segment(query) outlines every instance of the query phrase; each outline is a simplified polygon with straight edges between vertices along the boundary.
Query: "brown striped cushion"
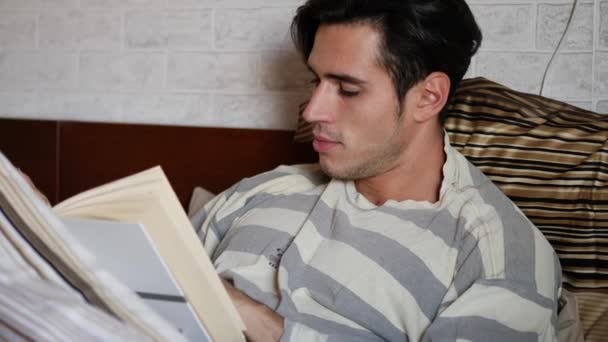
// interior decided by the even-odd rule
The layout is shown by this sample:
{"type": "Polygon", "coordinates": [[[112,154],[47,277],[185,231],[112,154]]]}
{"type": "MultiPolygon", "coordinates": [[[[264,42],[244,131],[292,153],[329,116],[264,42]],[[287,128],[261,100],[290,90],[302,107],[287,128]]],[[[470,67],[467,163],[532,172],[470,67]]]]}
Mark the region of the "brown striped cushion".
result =
{"type": "MultiPolygon", "coordinates": [[[[445,128],[453,145],[496,183],[544,233],[560,257],[563,270],[564,286],[576,294],[587,341],[597,341],[608,338],[608,117],[540,96],[519,92],[482,78],[463,80],[457,91],[454,101],[450,106],[445,128]]],[[[310,126],[300,120],[295,140],[303,142],[311,140],[310,126]]]]}

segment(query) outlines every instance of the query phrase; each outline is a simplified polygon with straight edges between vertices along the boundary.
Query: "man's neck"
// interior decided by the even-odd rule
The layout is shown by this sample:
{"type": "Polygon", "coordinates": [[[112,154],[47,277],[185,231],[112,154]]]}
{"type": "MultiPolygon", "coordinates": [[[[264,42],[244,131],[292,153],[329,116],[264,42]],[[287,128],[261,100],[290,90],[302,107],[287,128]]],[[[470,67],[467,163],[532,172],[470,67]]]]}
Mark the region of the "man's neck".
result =
{"type": "Polygon", "coordinates": [[[443,131],[435,131],[427,135],[419,135],[417,139],[410,144],[396,165],[392,168],[380,174],[355,181],[356,189],[369,201],[377,205],[381,205],[389,200],[401,201],[410,200],[434,203],[438,201],[443,175],[443,166],[445,162],[443,131]]]}

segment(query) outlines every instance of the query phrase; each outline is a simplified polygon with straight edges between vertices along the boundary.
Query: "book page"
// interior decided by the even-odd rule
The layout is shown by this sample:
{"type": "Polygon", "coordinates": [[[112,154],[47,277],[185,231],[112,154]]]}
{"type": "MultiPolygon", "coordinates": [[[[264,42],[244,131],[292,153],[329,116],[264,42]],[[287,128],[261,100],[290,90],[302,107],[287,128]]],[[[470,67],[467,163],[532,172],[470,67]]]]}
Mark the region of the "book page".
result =
{"type": "Polygon", "coordinates": [[[80,194],[57,205],[54,210],[62,217],[79,218],[88,218],[141,223],[175,279],[206,328],[210,336],[217,341],[244,341],[243,332],[245,327],[242,321],[201,244],[191,224],[161,169],[157,167],[80,194]]]}
{"type": "Polygon", "coordinates": [[[98,264],[106,269],[139,295],[142,300],[175,326],[189,341],[211,341],[204,328],[200,323],[193,309],[190,305],[154,246],[152,241],[141,224],[120,222],[83,219],[64,219],[67,228],[83,245],[96,255],[98,264]]]}
{"type": "Polygon", "coordinates": [[[113,276],[96,265],[94,256],[73,237],[49,206],[41,200],[19,172],[0,151],[0,206],[18,235],[18,239],[14,241],[26,249],[22,256],[26,258],[40,279],[45,282],[51,282],[87,300],[91,304],[138,330],[154,340],[181,341],[185,338],[155,312],[147,307],[141,299],[113,276]]]}

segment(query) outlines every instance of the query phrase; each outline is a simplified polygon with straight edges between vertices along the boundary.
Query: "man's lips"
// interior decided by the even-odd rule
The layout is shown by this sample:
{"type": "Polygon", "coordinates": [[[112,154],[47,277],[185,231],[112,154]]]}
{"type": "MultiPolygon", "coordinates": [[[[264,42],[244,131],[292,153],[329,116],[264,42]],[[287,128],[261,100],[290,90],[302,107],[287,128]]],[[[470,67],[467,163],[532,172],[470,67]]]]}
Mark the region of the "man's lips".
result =
{"type": "Polygon", "coordinates": [[[331,139],[319,136],[315,136],[313,142],[313,147],[317,152],[322,153],[328,152],[339,144],[339,142],[332,140],[331,139]]]}

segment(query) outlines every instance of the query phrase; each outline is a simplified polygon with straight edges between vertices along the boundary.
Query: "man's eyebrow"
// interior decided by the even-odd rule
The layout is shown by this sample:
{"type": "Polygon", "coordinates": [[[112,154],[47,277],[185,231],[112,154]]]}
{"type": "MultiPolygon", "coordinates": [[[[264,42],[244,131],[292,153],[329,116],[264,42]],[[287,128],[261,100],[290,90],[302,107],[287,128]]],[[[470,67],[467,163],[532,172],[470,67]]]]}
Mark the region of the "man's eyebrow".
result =
{"type": "MultiPolygon", "coordinates": [[[[362,85],[366,84],[367,82],[363,80],[353,76],[345,74],[328,73],[323,75],[324,77],[347,83],[362,85]]],[[[307,64],[307,68],[316,76],[319,76],[311,66],[307,64]]]]}

